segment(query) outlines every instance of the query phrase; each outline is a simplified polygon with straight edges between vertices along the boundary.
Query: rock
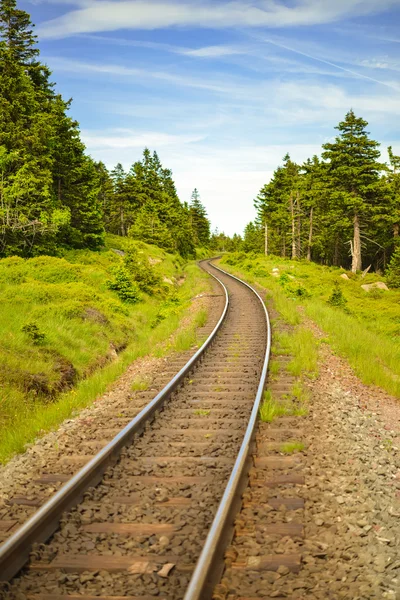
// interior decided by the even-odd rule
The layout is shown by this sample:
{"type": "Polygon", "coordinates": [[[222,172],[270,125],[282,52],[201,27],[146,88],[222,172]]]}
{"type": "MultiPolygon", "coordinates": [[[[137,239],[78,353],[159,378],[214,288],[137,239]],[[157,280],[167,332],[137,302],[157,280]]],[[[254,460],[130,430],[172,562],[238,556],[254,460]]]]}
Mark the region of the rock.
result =
{"type": "Polygon", "coordinates": [[[285,575],[289,574],[289,569],[288,567],[284,565],[280,565],[278,569],[277,568],[277,573],[281,575],[285,575]]]}
{"type": "Polygon", "coordinates": [[[389,289],[385,283],[383,282],[374,282],[376,283],[369,284],[365,284],[360,287],[367,292],[374,289],[379,289],[388,291],[389,289]]]}

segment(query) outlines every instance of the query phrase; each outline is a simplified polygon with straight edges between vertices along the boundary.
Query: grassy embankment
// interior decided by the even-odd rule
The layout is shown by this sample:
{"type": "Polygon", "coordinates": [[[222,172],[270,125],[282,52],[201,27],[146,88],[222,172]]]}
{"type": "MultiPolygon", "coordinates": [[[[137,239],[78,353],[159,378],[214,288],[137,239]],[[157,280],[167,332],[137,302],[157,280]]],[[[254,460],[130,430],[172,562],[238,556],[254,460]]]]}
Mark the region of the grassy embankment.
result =
{"type": "Polygon", "coordinates": [[[398,342],[400,331],[400,290],[391,290],[387,291],[376,289],[366,292],[360,286],[384,280],[381,275],[367,274],[364,279],[360,274],[355,275],[338,268],[321,266],[303,261],[292,261],[276,257],[238,253],[224,256],[221,262],[221,266],[242,276],[251,282],[256,282],[268,290],[273,298],[276,308],[289,323],[301,328],[302,312],[297,309],[302,306],[305,314],[309,317],[324,331],[326,338],[335,352],[346,358],[356,373],[364,383],[377,385],[400,399],[400,346],[398,342]],[[349,279],[339,277],[345,272],[349,279]]]}
{"type": "Polygon", "coordinates": [[[81,251],[65,252],[62,258],[43,256],[27,260],[14,257],[0,260],[0,291],[2,299],[0,314],[0,462],[4,462],[15,453],[19,452],[40,433],[51,430],[75,411],[96,399],[136,358],[147,355],[160,356],[171,350],[183,351],[196,344],[196,328],[205,324],[207,313],[194,303],[190,312],[191,298],[210,289],[207,276],[192,262],[187,264],[178,255],[171,255],[156,247],[143,244],[137,244],[139,259],[149,259],[158,282],[149,293],[139,292],[140,301],[133,303],[125,302],[106,283],[114,278],[113,270],[122,265],[124,259],[110,248],[122,250],[126,241],[110,235],[106,250],[99,252],[81,251]],[[185,327],[179,326],[185,316],[185,327]]]}

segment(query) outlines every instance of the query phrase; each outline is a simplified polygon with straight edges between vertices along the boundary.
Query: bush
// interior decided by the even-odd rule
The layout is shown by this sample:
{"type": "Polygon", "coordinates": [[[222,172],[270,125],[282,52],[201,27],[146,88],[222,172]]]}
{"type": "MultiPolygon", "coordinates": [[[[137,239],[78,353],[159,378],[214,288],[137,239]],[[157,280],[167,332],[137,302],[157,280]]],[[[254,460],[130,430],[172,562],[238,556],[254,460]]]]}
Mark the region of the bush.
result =
{"type": "Polygon", "coordinates": [[[281,274],[278,279],[278,283],[282,286],[284,286],[289,283],[290,283],[290,279],[287,273],[285,273],[285,272],[281,274]]]}
{"type": "Polygon", "coordinates": [[[300,285],[295,286],[291,285],[286,288],[287,292],[291,294],[300,298],[307,298],[312,297],[310,293],[304,286],[300,285]]]}
{"type": "Polygon", "coordinates": [[[346,298],[345,298],[339,285],[336,281],[331,295],[327,302],[332,306],[340,308],[344,308],[346,306],[347,302],[346,298]]]}
{"type": "Polygon", "coordinates": [[[21,331],[27,335],[35,345],[41,344],[45,339],[45,334],[41,332],[40,332],[39,328],[36,323],[32,322],[25,324],[21,329],[21,331]]]}
{"type": "Polygon", "coordinates": [[[116,292],[121,300],[132,304],[138,302],[140,299],[140,291],[136,282],[131,280],[130,274],[124,266],[113,268],[114,281],[108,280],[107,283],[107,287],[116,292]]]}
{"type": "Polygon", "coordinates": [[[131,278],[135,281],[140,290],[150,295],[154,293],[157,287],[161,287],[162,281],[160,276],[149,263],[147,257],[141,257],[138,252],[137,248],[132,244],[127,248],[125,257],[124,258],[124,265],[131,278]]]}

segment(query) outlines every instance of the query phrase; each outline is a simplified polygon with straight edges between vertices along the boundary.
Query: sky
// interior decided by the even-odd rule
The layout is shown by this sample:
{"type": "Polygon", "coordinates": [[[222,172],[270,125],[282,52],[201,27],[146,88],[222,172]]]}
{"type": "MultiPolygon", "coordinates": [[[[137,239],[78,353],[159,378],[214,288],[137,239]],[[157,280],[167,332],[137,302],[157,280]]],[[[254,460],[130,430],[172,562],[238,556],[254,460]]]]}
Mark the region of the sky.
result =
{"type": "Polygon", "coordinates": [[[384,160],[388,144],[400,155],[400,0],[22,0],[19,7],[29,12],[36,27],[42,59],[52,70],[57,89],[66,98],[73,98],[70,114],[79,121],[83,139],[91,156],[111,168],[120,161],[126,169],[141,157],[144,146],[157,151],[164,166],[172,169],[180,200],[189,201],[193,188],[198,189],[213,226],[230,235],[242,232],[246,223],[255,217],[253,201],[287,152],[299,163],[320,152],[322,144],[335,136],[335,127],[350,108],[368,121],[370,134],[381,143],[384,160]]]}

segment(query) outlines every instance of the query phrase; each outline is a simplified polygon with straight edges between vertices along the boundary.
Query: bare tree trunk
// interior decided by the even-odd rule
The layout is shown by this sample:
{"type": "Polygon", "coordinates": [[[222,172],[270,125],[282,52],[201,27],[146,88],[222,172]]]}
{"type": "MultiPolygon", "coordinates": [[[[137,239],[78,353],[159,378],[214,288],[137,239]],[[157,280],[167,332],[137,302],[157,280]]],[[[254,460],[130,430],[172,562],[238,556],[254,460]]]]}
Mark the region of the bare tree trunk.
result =
{"type": "Polygon", "coordinates": [[[300,195],[298,191],[297,192],[297,243],[297,256],[301,258],[301,222],[300,203],[300,195]]]}
{"type": "Polygon", "coordinates": [[[393,235],[394,237],[398,237],[399,235],[399,231],[400,227],[398,223],[393,225],[393,235]]]}
{"type": "Polygon", "coordinates": [[[265,255],[268,255],[268,226],[269,225],[265,224],[265,255]]]}
{"type": "Polygon", "coordinates": [[[292,238],[292,259],[294,259],[297,257],[296,248],[296,240],[295,229],[294,208],[293,195],[291,192],[290,197],[290,202],[291,218],[292,238]]]}
{"type": "Polygon", "coordinates": [[[360,232],[359,218],[357,213],[355,213],[353,221],[354,229],[353,241],[352,248],[352,272],[354,273],[362,269],[361,245],[360,232]]]}
{"type": "Polygon", "coordinates": [[[307,253],[307,260],[311,262],[311,248],[312,244],[313,228],[313,208],[312,206],[310,211],[309,230],[308,244],[307,253]]]}
{"type": "Polygon", "coordinates": [[[287,234],[283,233],[282,251],[282,255],[285,259],[286,255],[286,235],[287,234]]]}
{"type": "Polygon", "coordinates": [[[61,178],[58,178],[58,201],[61,202],[61,178]]]}

